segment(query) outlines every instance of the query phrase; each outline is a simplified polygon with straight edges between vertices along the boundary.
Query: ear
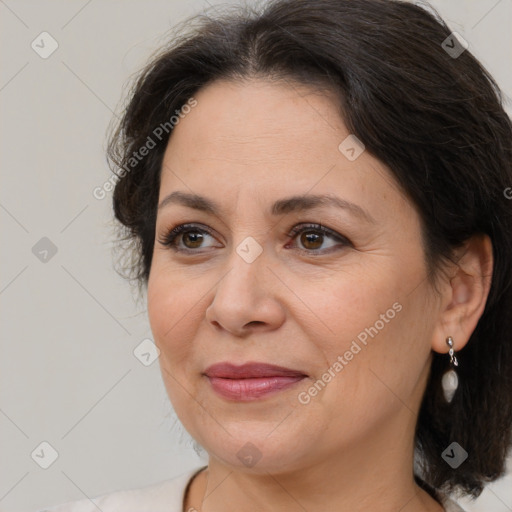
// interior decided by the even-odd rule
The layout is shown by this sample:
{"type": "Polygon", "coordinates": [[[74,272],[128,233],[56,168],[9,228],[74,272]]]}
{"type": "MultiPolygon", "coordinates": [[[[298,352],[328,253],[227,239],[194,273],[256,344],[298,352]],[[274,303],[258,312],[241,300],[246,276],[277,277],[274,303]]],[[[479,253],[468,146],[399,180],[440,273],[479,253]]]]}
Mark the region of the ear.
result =
{"type": "Polygon", "coordinates": [[[441,353],[447,353],[449,349],[445,339],[449,336],[453,338],[454,350],[458,351],[466,345],[478,322],[484,310],[491,285],[493,269],[493,257],[492,242],[487,234],[477,234],[470,238],[455,254],[457,263],[453,268],[451,276],[443,288],[441,306],[439,313],[439,320],[434,330],[432,342],[432,350],[441,353]]]}

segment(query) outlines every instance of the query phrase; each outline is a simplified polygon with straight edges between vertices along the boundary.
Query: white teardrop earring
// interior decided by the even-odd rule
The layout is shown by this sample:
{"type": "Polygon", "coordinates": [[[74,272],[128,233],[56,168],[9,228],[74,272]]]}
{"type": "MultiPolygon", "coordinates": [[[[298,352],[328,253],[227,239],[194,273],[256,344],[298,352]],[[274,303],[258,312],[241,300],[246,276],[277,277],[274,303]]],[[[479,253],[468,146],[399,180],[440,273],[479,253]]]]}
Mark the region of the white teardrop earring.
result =
{"type": "Polygon", "coordinates": [[[458,362],[454,352],[454,345],[453,340],[450,336],[446,338],[446,342],[449,348],[450,364],[453,366],[442,376],[442,386],[445,399],[449,404],[452,400],[458,385],[458,377],[457,373],[453,367],[458,366],[458,362]]]}

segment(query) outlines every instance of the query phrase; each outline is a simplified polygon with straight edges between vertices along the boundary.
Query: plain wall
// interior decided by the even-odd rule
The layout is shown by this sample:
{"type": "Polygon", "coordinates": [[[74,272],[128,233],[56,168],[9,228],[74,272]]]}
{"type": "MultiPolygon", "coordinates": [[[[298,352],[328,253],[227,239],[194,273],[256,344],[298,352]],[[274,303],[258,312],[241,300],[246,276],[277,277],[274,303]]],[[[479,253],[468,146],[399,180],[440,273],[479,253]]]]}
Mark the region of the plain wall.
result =
{"type": "MultiPolygon", "coordinates": [[[[133,354],[134,349],[151,334],[143,303],[135,303],[133,290],[113,271],[111,194],[99,201],[91,192],[111,177],[104,156],[106,131],[128,79],[164,41],[165,32],[181,19],[220,1],[135,0],[26,1],[7,0],[0,2],[1,55],[0,82],[1,129],[0,145],[1,165],[0,212],[2,243],[0,283],[1,339],[0,384],[0,511],[27,512],[66,501],[95,496],[118,489],[139,487],[173,477],[204,462],[191,447],[190,438],[176,420],[164,389],[157,361],[146,367],[133,354]],[[58,459],[47,469],[42,469],[30,455],[45,440],[58,452],[58,459]],[[56,51],[44,60],[30,45],[45,30],[59,43],[56,51]]],[[[493,74],[508,97],[512,95],[512,0],[453,1],[433,1],[450,26],[469,42],[469,48],[493,74]]],[[[480,499],[470,505],[461,500],[468,511],[503,512],[512,510],[512,479],[510,475],[487,487],[480,499]]],[[[45,38],[45,52],[52,42],[45,38]]]]}

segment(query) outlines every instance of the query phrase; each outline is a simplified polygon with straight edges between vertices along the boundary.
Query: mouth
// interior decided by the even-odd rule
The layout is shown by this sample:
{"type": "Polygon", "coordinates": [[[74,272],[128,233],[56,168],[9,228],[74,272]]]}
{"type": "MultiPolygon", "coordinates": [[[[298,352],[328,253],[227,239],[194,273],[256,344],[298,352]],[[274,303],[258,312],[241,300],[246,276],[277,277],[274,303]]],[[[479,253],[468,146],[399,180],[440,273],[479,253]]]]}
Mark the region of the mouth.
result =
{"type": "Polygon", "coordinates": [[[238,366],[225,362],[213,365],[207,368],[203,374],[207,377],[214,392],[226,399],[233,401],[254,401],[285,390],[308,377],[304,372],[292,369],[264,363],[248,363],[238,366]]]}

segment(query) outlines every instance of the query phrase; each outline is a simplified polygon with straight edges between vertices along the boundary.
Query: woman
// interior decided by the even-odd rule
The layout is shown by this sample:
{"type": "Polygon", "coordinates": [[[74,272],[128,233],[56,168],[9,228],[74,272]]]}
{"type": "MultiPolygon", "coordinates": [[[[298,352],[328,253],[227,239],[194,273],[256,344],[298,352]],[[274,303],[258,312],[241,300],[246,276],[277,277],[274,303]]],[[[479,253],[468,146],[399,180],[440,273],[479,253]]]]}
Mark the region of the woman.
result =
{"type": "Polygon", "coordinates": [[[384,0],[278,0],[267,4],[262,12],[241,12],[215,19],[203,18],[193,30],[155,57],[139,77],[123,119],[110,140],[109,155],[118,179],[114,194],[114,210],[133,253],[133,276],[147,292],[148,314],[168,395],[184,427],[209,454],[208,465],[156,485],[65,505],[50,510],[253,511],[461,511],[449,495],[456,490],[476,498],[485,484],[503,475],[512,422],[512,315],[512,209],[506,192],[512,183],[512,128],[494,81],[443,21],[414,4],[384,0]]]}

